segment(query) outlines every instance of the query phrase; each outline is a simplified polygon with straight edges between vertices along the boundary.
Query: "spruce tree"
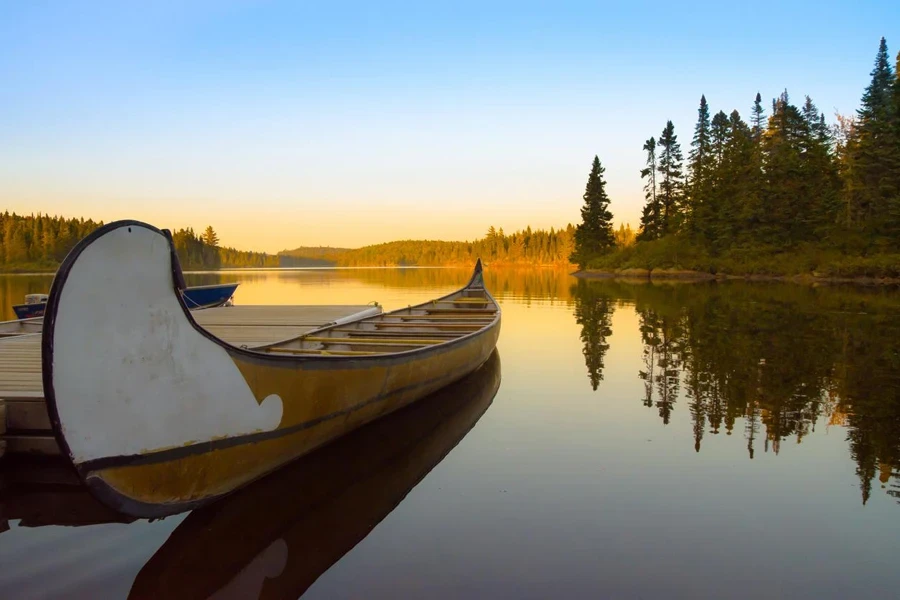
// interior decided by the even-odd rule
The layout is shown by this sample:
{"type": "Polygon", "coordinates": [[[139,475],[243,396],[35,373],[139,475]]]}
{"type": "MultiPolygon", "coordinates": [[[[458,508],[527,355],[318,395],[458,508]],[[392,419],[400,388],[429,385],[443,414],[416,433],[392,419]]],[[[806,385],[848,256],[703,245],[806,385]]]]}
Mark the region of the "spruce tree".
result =
{"type": "Polygon", "coordinates": [[[710,135],[711,141],[711,148],[714,159],[713,164],[721,162],[728,137],[729,123],[729,118],[723,111],[719,111],[713,118],[710,135]]]}
{"type": "Polygon", "coordinates": [[[639,232],[637,238],[641,241],[649,241],[659,238],[661,212],[657,192],[656,175],[657,171],[656,150],[656,139],[652,137],[643,144],[643,150],[647,153],[646,166],[640,173],[642,179],[646,179],[644,186],[646,204],[643,208],[639,232]]]}
{"type": "Polygon", "coordinates": [[[689,154],[690,183],[687,196],[688,201],[685,210],[690,229],[695,233],[707,226],[708,215],[704,212],[704,204],[708,199],[710,188],[710,183],[709,179],[712,168],[712,154],[709,110],[705,95],[702,94],[698,111],[698,120],[696,124],[689,154]]]}
{"type": "Polygon", "coordinates": [[[615,240],[612,221],[613,215],[608,209],[609,199],[605,190],[605,183],[603,176],[605,169],[601,166],[599,158],[595,155],[583,198],[584,204],[581,210],[582,223],[577,226],[575,234],[575,249],[570,258],[571,262],[578,264],[580,268],[584,268],[591,259],[610,251],[615,245],[615,240]]]}
{"type": "Polygon", "coordinates": [[[758,144],[761,140],[764,128],[765,120],[765,111],[762,106],[760,93],[758,92],[756,95],[752,110],[751,122],[752,124],[752,140],[758,144]]]}
{"type": "Polygon", "coordinates": [[[202,237],[202,241],[209,246],[214,247],[218,247],[219,239],[212,226],[208,226],[205,230],[202,237]]]}
{"type": "Polygon", "coordinates": [[[900,53],[898,51],[894,73],[894,80],[892,84],[891,103],[889,111],[890,129],[888,145],[893,145],[894,151],[890,156],[892,160],[889,167],[890,173],[888,178],[889,196],[887,211],[887,229],[893,244],[900,244],[900,53]]]}
{"type": "Polygon", "coordinates": [[[715,227],[713,239],[719,248],[735,243],[742,234],[746,240],[752,238],[754,228],[759,219],[757,214],[758,202],[753,173],[753,157],[757,150],[753,137],[752,130],[742,119],[738,111],[734,110],[728,118],[727,135],[723,157],[717,179],[719,186],[718,202],[715,213],[715,227]]]}
{"type": "Polygon", "coordinates": [[[871,74],[871,82],[864,92],[858,112],[857,136],[853,160],[855,167],[853,174],[855,180],[850,187],[858,192],[853,199],[858,204],[855,208],[864,229],[873,241],[885,235],[900,234],[900,229],[894,233],[893,213],[894,197],[899,193],[894,184],[898,147],[893,115],[895,77],[888,59],[886,40],[882,37],[871,74]]]}
{"type": "Polygon", "coordinates": [[[822,198],[817,195],[818,187],[816,180],[821,175],[814,172],[809,165],[808,146],[810,142],[809,126],[800,110],[790,102],[787,90],[777,100],[763,141],[765,180],[763,195],[764,203],[764,228],[762,232],[763,240],[771,244],[790,246],[800,241],[813,238],[819,223],[819,204],[822,198]]]}
{"type": "Polygon", "coordinates": [[[730,130],[729,119],[723,111],[719,111],[713,118],[710,133],[712,158],[710,172],[710,183],[707,201],[701,228],[707,241],[715,245],[721,235],[722,223],[717,222],[721,217],[724,190],[728,184],[724,165],[726,149],[729,140],[730,130]]]}
{"type": "Polygon", "coordinates": [[[660,137],[659,142],[660,151],[657,170],[660,176],[658,197],[661,205],[660,237],[676,232],[680,224],[680,211],[682,204],[684,186],[683,175],[683,156],[674,129],[673,122],[669,120],[660,137]]]}

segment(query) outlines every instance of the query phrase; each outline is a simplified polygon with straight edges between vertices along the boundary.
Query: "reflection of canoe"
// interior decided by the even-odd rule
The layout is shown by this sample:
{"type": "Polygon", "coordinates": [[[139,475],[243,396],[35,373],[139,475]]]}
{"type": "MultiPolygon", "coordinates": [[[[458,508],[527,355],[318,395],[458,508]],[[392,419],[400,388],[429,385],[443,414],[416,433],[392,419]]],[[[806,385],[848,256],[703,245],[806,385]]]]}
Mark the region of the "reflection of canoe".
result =
{"type": "Polygon", "coordinates": [[[58,457],[4,456],[0,466],[0,533],[3,529],[3,520],[19,520],[18,527],[67,526],[80,526],[114,522],[129,523],[136,519],[114,511],[100,502],[85,488],[69,462],[58,457]]]}
{"type": "Polygon", "coordinates": [[[289,341],[252,350],[231,346],[198,326],[176,291],[182,278],[170,235],[148,225],[131,220],[103,226],[82,241],[66,259],[53,283],[43,330],[42,366],[44,389],[55,435],[89,487],[106,503],[130,515],[154,517],[190,509],[228,493],[303,454],[363,424],[413,402],[465,376],[487,360],[496,344],[500,328],[500,308],[484,287],[480,261],[469,284],[454,294],[414,307],[316,330],[289,341]]]}
{"type": "Polygon", "coordinates": [[[191,598],[226,597],[295,598],[302,594],[319,576],[360,541],[405,498],[406,494],[466,435],[489,406],[500,384],[500,362],[496,352],[489,362],[463,380],[391,416],[367,426],[224,499],[189,515],[141,570],[132,587],[130,598],[191,598]]]}
{"type": "MultiPolygon", "coordinates": [[[[211,308],[224,305],[231,300],[239,283],[227,283],[185,288],[182,292],[186,306],[192,310],[211,308]]],[[[26,303],[11,307],[19,320],[44,316],[47,299],[47,294],[31,294],[26,296],[26,303]]]]}

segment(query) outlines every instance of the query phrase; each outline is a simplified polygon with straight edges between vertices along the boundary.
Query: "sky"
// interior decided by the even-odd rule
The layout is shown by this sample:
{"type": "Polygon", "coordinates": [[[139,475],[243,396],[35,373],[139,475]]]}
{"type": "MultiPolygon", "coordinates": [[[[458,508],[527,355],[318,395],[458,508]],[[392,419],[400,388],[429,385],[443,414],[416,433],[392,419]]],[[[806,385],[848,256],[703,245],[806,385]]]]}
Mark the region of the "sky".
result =
{"type": "Polygon", "coordinates": [[[686,156],[702,93],[714,111],[738,109],[746,119],[757,90],[767,106],[785,87],[798,104],[807,93],[827,115],[854,113],[869,78],[880,37],[886,36],[892,58],[900,47],[900,2],[659,3],[639,2],[266,2],[223,0],[195,2],[61,2],[0,0],[0,210],[113,220],[132,217],[166,228],[214,226],[223,245],[273,252],[302,245],[354,247],[398,239],[476,240],[492,225],[506,230],[558,227],[579,222],[582,196],[593,155],[601,157],[615,221],[637,225],[644,200],[639,172],[644,162],[642,143],[672,120],[686,156]]]}

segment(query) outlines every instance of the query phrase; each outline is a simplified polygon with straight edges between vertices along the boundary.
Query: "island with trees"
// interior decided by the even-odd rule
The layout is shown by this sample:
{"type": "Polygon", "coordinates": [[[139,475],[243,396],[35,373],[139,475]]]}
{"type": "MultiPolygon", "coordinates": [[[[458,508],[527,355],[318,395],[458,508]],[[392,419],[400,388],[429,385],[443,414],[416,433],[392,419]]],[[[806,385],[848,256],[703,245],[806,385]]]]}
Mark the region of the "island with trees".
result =
{"type": "Polygon", "coordinates": [[[610,245],[613,226],[598,159],[594,160],[584,197],[583,222],[578,225],[573,260],[587,273],[638,275],[656,274],[722,276],[805,276],[835,278],[900,278],[900,55],[892,68],[885,39],[881,38],[870,83],[862,95],[861,106],[854,117],[837,115],[837,125],[830,126],[809,95],[796,103],[786,90],[766,106],[758,92],[751,106],[749,122],[737,111],[712,113],[706,98],[702,96],[686,160],[672,121],[667,121],[658,138],[651,137],[643,143],[647,164],[641,171],[646,201],[635,243],[610,245]]]}

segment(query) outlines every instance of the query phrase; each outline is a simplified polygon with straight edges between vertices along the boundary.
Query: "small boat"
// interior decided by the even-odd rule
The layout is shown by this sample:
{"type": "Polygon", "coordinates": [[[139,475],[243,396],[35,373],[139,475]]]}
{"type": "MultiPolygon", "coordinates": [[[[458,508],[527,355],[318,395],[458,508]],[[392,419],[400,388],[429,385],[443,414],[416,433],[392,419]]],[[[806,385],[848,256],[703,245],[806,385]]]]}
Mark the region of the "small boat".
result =
{"type": "Polygon", "coordinates": [[[191,310],[219,307],[230,303],[239,283],[229,283],[225,284],[217,284],[191,287],[184,289],[182,293],[186,306],[191,310]]]}
{"type": "Polygon", "coordinates": [[[314,330],[291,340],[252,349],[231,346],[197,325],[178,290],[185,286],[170,234],[138,221],[119,221],[99,228],[76,246],[63,263],[51,289],[42,335],[42,378],[50,419],[60,448],[95,495],[112,508],[137,517],[157,517],[193,509],[225,495],[360,426],[422,398],[466,376],[487,361],[497,344],[502,311],[485,287],[480,260],[469,282],[457,292],[419,305],[314,330]]]}
{"type": "MultiPolygon", "coordinates": [[[[194,310],[217,307],[230,303],[239,283],[227,283],[192,287],[184,289],[181,293],[188,308],[194,310]]],[[[13,306],[16,317],[21,320],[44,316],[48,294],[30,294],[25,297],[27,303],[13,306]]]]}
{"type": "Polygon", "coordinates": [[[39,317],[44,315],[46,304],[48,298],[48,294],[27,294],[25,297],[25,304],[12,306],[17,318],[21,320],[39,317]]]}
{"type": "Polygon", "coordinates": [[[298,598],[327,570],[369,534],[467,435],[489,408],[501,382],[500,358],[495,351],[488,362],[465,378],[393,414],[361,428],[221,500],[189,514],[137,574],[128,596],[129,600],[184,597],[189,598],[261,597],[298,598]]]}

